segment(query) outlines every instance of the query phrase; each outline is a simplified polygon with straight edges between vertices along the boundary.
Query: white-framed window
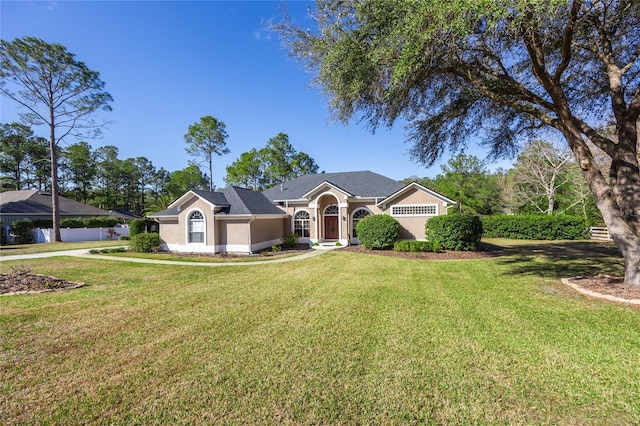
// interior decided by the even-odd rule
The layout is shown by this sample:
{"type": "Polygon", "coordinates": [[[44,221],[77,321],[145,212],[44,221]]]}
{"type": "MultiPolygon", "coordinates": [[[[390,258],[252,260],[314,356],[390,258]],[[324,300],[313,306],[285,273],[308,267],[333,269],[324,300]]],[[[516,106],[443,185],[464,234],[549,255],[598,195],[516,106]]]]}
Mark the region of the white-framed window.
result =
{"type": "Polygon", "coordinates": [[[357,235],[356,226],[358,222],[366,217],[371,215],[371,213],[368,209],[364,208],[360,208],[356,210],[355,210],[352,216],[352,237],[358,238],[357,237],[357,235]]]}
{"type": "Polygon", "coordinates": [[[391,216],[436,216],[438,213],[438,208],[437,204],[424,204],[422,205],[396,205],[391,207],[391,216]]]}
{"type": "Polygon", "coordinates": [[[294,217],[294,233],[301,237],[310,237],[310,214],[306,211],[298,211],[294,217]]]}
{"type": "Polygon", "coordinates": [[[201,212],[196,210],[190,213],[188,221],[188,243],[205,243],[205,223],[204,216],[201,212]]]}

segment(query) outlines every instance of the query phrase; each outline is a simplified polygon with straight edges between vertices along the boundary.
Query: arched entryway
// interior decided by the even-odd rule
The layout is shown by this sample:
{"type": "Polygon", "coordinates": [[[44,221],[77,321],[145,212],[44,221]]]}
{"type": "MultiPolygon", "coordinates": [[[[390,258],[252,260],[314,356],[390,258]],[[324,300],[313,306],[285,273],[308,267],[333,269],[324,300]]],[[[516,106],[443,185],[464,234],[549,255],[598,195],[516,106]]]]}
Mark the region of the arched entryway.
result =
{"type": "Polygon", "coordinates": [[[324,208],[323,214],[324,226],[324,240],[338,240],[340,237],[340,220],[339,207],[335,204],[330,204],[324,208]]]}

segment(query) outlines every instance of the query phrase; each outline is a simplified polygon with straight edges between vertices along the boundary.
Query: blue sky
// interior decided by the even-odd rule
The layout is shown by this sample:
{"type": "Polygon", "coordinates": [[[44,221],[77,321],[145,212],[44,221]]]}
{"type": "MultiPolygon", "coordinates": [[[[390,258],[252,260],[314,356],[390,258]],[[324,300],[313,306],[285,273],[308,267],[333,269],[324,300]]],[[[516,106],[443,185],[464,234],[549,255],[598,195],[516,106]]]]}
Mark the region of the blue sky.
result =
{"type": "MultiPolygon", "coordinates": [[[[277,35],[268,31],[267,24],[280,16],[280,3],[275,1],[199,1],[181,2],[163,1],[55,2],[33,1],[0,1],[0,36],[7,41],[26,36],[38,37],[50,43],[60,43],[91,69],[99,72],[113,98],[112,111],[98,116],[113,122],[104,130],[102,139],[86,140],[95,148],[105,145],[118,146],[120,159],[141,156],[147,157],[157,167],[172,171],[186,167],[189,161],[183,136],[189,125],[208,114],[224,122],[229,136],[226,142],[232,153],[214,159],[214,185],[224,186],[225,167],[237,159],[241,153],[264,146],[270,138],[281,132],[288,134],[294,149],[307,153],[315,159],[321,170],[328,172],[370,170],[398,180],[412,176],[433,176],[441,172],[440,163],[429,168],[410,161],[403,125],[397,124],[391,130],[379,129],[374,135],[361,123],[353,122],[347,126],[331,121],[326,101],[315,88],[310,88],[311,76],[288,57],[277,35]]],[[[286,2],[288,9],[299,25],[313,25],[306,14],[311,1],[286,2]]],[[[18,121],[19,108],[4,97],[1,101],[0,123],[18,121]]],[[[469,153],[483,158],[484,152],[471,146],[469,153]]],[[[35,129],[40,136],[47,136],[46,129],[35,129]]],[[[489,167],[508,166],[509,161],[489,167]]],[[[70,138],[67,144],[78,141],[70,138]]]]}

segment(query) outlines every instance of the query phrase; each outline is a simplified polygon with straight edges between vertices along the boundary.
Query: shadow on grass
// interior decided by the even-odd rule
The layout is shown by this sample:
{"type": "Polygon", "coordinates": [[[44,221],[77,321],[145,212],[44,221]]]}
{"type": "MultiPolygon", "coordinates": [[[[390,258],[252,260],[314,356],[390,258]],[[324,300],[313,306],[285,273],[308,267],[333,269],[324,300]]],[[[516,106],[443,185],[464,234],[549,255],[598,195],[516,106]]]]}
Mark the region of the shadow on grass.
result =
{"type": "Polygon", "coordinates": [[[617,247],[612,243],[607,243],[591,241],[551,241],[547,242],[537,242],[500,246],[484,243],[486,249],[500,255],[496,262],[507,267],[510,274],[524,274],[556,279],[577,276],[594,276],[600,274],[619,276],[623,274],[624,261],[617,247]]]}

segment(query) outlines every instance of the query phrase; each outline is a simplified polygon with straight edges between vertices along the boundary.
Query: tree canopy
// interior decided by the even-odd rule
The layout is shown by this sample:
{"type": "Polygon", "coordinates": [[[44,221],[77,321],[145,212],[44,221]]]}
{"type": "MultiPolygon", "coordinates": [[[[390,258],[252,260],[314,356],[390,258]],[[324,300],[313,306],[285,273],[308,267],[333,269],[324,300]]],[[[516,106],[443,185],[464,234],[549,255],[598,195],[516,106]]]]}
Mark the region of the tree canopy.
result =
{"type": "Polygon", "coordinates": [[[562,134],[581,168],[612,236],[625,258],[625,282],[640,286],[640,175],[637,156],[637,129],[640,110],[640,2],[633,0],[556,0],[524,1],[460,0],[448,2],[437,0],[373,0],[353,2],[327,0],[318,2],[313,16],[317,28],[299,27],[289,17],[277,26],[292,56],[301,61],[313,74],[313,81],[320,87],[337,119],[347,121],[355,117],[364,121],[373,129],[381,125],[392,125],[399,119],[405,120],[413,158],[429,166],[446,151],[458,152],[477,139],[489,147],[492,156],[514,155],[521,142],[533,139],[543,131],[556,131],[562,134]],[[592,145],[601,150],[612,160],[608,173],[603,174],[595,161],[592,145]],[[616,130],[612,136],[602,129],[611,123],[616,130]]]}
{"type": "Polygon", "coordinates": [[[199,121],[189,126],[187,132],[184,136],[185,142],[189,145],[186,149],[187,153],[195,157],[204,157],[208,163],[209,173],[209,190],[213,191],[213,154],[220,156],[231,152],[226,145],[226,139],[228,136],[225,123],[211,116],[203,116],[199,121]]]}
{"type": "Polygon", "coordinates": [[[226,168],[227,172],[225,182],[230,185],[241,185],[256,190],[263,190],[285,181],[307,174],[317,173],[318,167],[314,159],[306,153],[297,151],[290,142],[287,134],[281,132],[269,140],[264,148],[258,150],[254,149],[241,155],[238,159],[226,168]]]}
{"type": "Polygon", "coordinates": [[[60,241],[58,193],[58,145],[67,135],[82,136],[91,136],[99,132],[100,124],[96,123],[92,117],[97,110],[111,111],[109,104],[113,100],[110,94],[104,90],[105,84],[100,78],[99,73],[90,69],[63,46],[59,44],[51,44],[34,37],[25,37],[11,42],[0,40],[0,92],[28,110],[20,116],[27,123],[33,125],[46,125],[49,129],[49,143],[54,240],[60,241]]]}

